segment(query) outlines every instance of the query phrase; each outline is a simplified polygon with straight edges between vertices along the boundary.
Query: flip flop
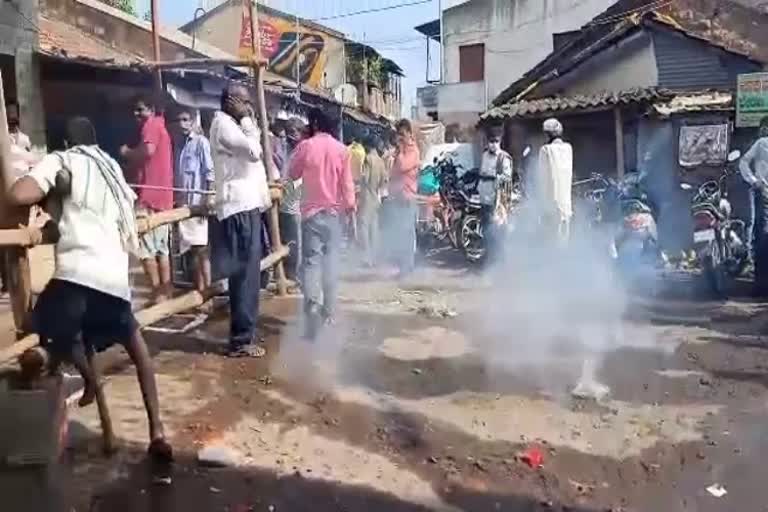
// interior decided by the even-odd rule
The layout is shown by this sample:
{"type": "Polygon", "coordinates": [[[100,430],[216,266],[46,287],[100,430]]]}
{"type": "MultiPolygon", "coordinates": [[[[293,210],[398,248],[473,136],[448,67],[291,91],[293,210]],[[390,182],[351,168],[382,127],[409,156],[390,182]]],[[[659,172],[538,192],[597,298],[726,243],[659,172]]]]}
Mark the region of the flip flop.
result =
{"type": "Polygon", "coordinates": [[[234,349],[230,349],[227,355],[231,358],[262,358],[266,356],[266,350],[262,346],[256,345],[247,345],[234,349]]]}

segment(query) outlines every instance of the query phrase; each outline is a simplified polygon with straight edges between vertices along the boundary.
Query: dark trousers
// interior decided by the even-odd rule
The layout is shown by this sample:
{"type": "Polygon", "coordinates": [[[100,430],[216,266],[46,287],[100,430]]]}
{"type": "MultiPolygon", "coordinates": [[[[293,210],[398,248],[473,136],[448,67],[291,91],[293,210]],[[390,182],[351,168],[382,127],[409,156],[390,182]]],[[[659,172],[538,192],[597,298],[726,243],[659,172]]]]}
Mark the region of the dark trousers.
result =
{"type": "Polygon", "coordinates": [[[303,288],[305,299],[305,313],[310,314],[318,313],[326,317],[332,317],[335,313],[338,290],[340,253],[342,233],[341,220],[339,214],[332,212],[322,211],[303,221],[302,225],[303,261],[303,288]]]}
{"type": "Polygon", "coordinates": [[[755,215],[753,244],[755,272],[755,283],[756,291],[763,295],[768,295],[768,195],[758,189],[754,193],[755,215]]]}
{"type": "Polygon", "coordinates": [[[291,280],[296,281],[299,275],[299,270],[301,258],[301,218],[299,214],[280,212],[279,217],[281,240],[283,244],[290,247],[290,252],[285,264],[286,277],[291,280]]]}
{"type": "Polygon", "coordinates": [[[214,280],[228,278],[229,289],[231,322],[230,331],[230,343],[233,349],[252,344],[255,340],[259,312],[260,276],[260,262],[262,258],[262,227],[261,214],[257,209],[233,215],[223,220],[211,219],[210,230],[212,272],[214,280]]]}

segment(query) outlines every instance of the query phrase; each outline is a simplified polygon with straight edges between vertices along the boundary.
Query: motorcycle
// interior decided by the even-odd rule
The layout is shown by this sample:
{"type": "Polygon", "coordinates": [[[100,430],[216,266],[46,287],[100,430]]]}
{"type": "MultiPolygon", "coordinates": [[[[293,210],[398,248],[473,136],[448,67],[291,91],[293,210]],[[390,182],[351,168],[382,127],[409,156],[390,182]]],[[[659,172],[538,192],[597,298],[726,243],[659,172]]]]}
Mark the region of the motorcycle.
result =
{"type": "Polygon", "coordinates": [[[658,234],[656,218],[657,214],[657,209],[644,186],[645,174],[636,171],[627,174],[618,184],[619,228],[614,240],[614,256],[617,260],[621,269],[627,271],[636,269],[640,266],[656,266],[665,259],[658,243],[658,234]]]}
{"type": "MultiPolygon", "coordinates": [[[[475,169],[465,171],[463,167],[455,162],[452,154],[448,153],[436,159],[429,171],[435,173],[439,183],[438,195],[422,200],[429,205],[430,215],[421,216],[417,225],[418,240],[422,247],[429,245],[428,239],[447,240],[453,247],[462,251],[469,262],[477,263],[483,260],[487,253],[486,231],[487,232],[485,209],[478,192],[478,185],[480,181],[479,171],[475,169]]],[[[517,202],[521,196],[518,184],[510,184],[499,188],[497,204],[490,219],[506,223],[510,210],[517,202]]]]}
{"type": "MultiPolygon", "coordinates": [[[[748,260],[748,252],[746,244],[747,235],[745,222],[732,217],[733,209],[728,197],[726,179],[734,173],[730,168],[742,155],[737,149],[728,155],[726,167],[719,179],[706,182],[697,188],[691,202],[691,209],[694,227],[693,239],[695,252],[704,277],[711,290],[717,296],[724,299],[727,295],[726,289],[727,279],[738,277],[743,272],[748,260]]],[[[694,186],[687,183],[681,183],[682,190],[693,190],[694,186]]]]}

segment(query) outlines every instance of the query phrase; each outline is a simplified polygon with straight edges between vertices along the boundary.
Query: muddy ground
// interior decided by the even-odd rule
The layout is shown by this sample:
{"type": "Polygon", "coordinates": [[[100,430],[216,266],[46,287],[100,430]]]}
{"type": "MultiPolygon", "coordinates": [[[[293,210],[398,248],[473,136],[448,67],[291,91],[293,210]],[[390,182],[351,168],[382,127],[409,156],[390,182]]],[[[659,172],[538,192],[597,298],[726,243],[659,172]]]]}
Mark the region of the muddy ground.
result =
{"type": "MultiPolygon", "coordinates": [[[[762,337],[768,317],[762,305],[738,298],[728,302],[710,302],[689,294],[694,284],[688,277],[668,276],[660,298],[634,297],[623,327],[626,341],[605,349],[598,359],[598,379],[612,390],[600,403],[572,398],[570,391],[579,378],[584,358],[568,350],[567,341],[546,351],[532,350],[512,321],[504,329],[485,329],[482,298],[495,283],[458,266],[432,264],[401,285],[382,273],[355,271],[343,279],[340,321],[313,346],[300,340],[296,314],[300,298],[271,298],[263,302],[262,323],[270,356],[264,360],[230,360],[219,356],[227,330],[227,315],[220,311],[200,327],[184,334],[146,333],[155,355],[164,420],[178,456],[170,485],[157,485],[144,459],[146,424],[133,370],[122,355],[107,357],[110,374],[106,389],[122,450],[112,458],[101,457],[96,409],[70,410],[69,445],[62,464],[67,498],[77,512],[269,511],[364,512],[433,510],[458,511],[767,511],[764,469],[768,448],[762,437],[767,418],[768,340],[762,337]],[[199,466],[195,453],[207,445],[227,450],[231,467],[216,469],[199,466]],[[543,455],[542,467],[533,467],[523,454],[533,448],[543,455]],[[728,492],[718,499],[705,489],[720,483],[728,492]]],[[[28,510],[22,503],[12,503],[9,512],[28,510]]]]}

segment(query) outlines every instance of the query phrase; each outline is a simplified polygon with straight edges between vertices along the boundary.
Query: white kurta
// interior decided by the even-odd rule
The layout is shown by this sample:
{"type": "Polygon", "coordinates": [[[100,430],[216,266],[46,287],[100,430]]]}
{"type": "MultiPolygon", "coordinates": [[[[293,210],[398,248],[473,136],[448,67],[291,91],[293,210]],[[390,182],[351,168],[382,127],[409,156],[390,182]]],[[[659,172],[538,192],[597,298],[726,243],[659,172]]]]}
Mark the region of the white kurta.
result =
{"type": "Polygon", "coordinates": [[[539,155],[539,166],[537,183],[539,206],[545,214],[555,214],[559,216],[561,221],[568,221],[572,216],[573,151],[571,144],[558,139],[541,147],[539,155]]]}

